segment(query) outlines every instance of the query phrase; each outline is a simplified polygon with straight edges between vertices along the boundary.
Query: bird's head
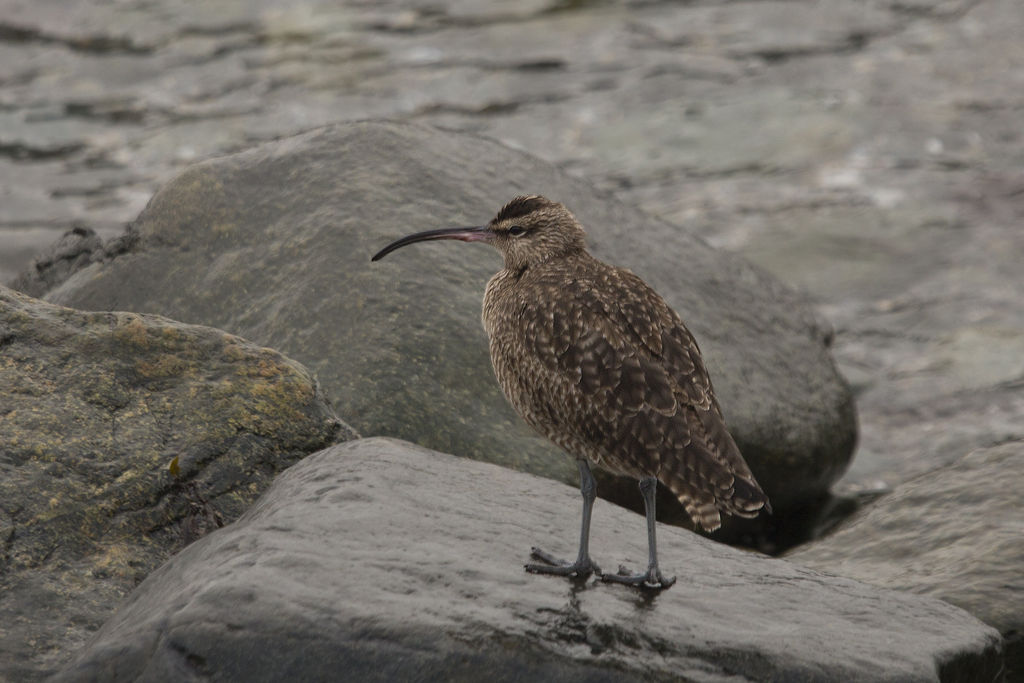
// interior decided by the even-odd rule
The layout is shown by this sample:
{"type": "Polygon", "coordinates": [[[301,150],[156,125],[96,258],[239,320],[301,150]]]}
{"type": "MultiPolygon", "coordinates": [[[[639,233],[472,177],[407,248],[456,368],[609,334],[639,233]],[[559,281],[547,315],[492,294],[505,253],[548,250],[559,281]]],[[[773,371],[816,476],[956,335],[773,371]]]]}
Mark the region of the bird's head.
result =
{"type": "Polygon", "coordinates": [[[446,239],[487,242],[502,253],[507,270],[520,270],[553,259],[565,258],[585,251],[584,230],[572,213],[561,204],[537,195],[516,197],[502,208],[486,225],[462,228],[453,228],[427,231],[406,236],[388,245],[371,258],[376,261],[398,248],[419,241],[446,239]]]}

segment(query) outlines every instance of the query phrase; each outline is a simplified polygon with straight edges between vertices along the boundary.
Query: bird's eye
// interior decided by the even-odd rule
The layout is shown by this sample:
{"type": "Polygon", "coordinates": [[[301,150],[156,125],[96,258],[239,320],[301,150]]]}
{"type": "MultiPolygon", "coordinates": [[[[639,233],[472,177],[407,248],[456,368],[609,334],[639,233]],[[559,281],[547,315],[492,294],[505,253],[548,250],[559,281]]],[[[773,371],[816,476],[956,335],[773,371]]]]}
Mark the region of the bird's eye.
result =
{"type": "Polygon", "coordinates": [[[513,236],[520,236],[524,234],[526,230],[520,226],[512,226],[508,229],[508,233],[513,236]]]}

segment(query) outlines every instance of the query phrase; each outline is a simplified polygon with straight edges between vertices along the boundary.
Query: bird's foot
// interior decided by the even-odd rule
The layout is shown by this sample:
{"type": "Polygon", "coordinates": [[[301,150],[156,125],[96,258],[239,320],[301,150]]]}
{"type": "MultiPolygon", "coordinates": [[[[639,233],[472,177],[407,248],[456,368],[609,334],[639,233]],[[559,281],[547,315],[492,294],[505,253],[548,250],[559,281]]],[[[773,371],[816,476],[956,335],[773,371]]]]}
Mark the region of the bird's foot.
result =
{"type": "Polygon", "coordinates": [[[531,557],[538,560],[544,564],[525,564],[526,571],[533,573],[575,577],[585,579],[592,574],[602,575],[599,567],[587,556],[572,563],[556,558],[550,554],[534,546],[531,550],[531,557]]]}
{"type": "Polygon", "coordinates": [[[663,590],[672,586],[676,581],[676,577],[664,577],[657,566],[650,567],[646,573],[631,573],[625,566],[620,566],[617,574],[605,574],[601,576],[602,581],[619,583],[634,586],[648,590],[663,590]]]}

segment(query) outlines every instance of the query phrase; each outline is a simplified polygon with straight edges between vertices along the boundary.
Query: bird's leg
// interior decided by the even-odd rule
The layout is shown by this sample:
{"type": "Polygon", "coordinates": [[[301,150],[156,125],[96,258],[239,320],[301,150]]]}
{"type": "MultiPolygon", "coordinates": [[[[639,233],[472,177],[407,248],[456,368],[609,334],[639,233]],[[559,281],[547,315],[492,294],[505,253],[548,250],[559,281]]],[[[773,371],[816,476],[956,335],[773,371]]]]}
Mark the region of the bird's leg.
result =
{"type": "Polygon", "coordinates": [[[531,549],[531,556],[545,564],[528,564],[524,566],[526,570],[533,573],[542,573],[585,578],[593,573],[600,575],[600,568],[589,558],[589,535],[592,509],[596,496],[596,483],[586,459],[577,459],[581,482],[580,487],[583,498],[583,506],[579,550],[576,562],[570,563],[557,559],[548,553],[536,547],[531,549]]]}
{"type": "Polygon", "coordinates": [[[640,480],[640,487],[644,500],[648,534],[649,560],[648,571],[644,574],[632,574],[624,567],[620,566],[618,574],[603,574],[602,580],[627,584],[649,589],[666,589],[672,586],[676,581],[675,577],[664,578],[658,567],[656,542],[655,498],[657,483],[657,479],[653,477],[647,477],[640,480]]]}

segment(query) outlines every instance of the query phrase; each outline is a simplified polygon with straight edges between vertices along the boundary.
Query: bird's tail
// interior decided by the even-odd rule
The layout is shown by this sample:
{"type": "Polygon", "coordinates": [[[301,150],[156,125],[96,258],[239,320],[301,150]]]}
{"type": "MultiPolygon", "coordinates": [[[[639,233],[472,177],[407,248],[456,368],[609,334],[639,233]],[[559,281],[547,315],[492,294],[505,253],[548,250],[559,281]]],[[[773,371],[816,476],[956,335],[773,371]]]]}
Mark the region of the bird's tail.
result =
{"type": "Polygon", "coordinates": [[[693,437],[685,449],[674,457],[662,461],[659,478],[677,496],[694,522],[706,531],[713,531],[721,527],[721,513],[747,518],[755,518],[762,509],[772,513],[769,499],[757,482],[721,419],[708,413],[698,422],[691,423],[693,437]]]}
{"type": "Polygon", "coordinates": [[[767,496],[753,478],[748,479],[733,475],[728,475],[717,482],[697,479],[693,470],[681,471],[677,469],[663,474],[659,478],[676,496],[684,506],[691,519],[704,530],[709,532],[717,530],[721,525],[721,514],[724,513],[744,518],[755,518],[763,509],[771,514],[772,510],[767,496]]]}

